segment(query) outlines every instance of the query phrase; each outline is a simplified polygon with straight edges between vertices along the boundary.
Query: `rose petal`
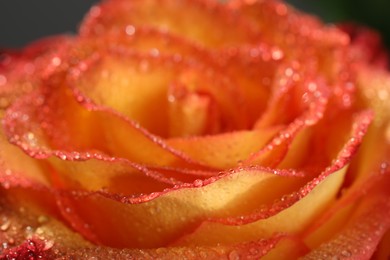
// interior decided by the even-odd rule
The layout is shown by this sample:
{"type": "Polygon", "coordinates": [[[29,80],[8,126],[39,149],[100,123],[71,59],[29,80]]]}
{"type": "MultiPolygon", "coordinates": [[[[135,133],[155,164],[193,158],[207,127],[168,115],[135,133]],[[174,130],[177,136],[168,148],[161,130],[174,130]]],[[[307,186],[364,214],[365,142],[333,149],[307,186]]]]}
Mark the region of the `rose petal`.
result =
{"type": "Polygon", "coordinates": [[[336,236],[329,241],[323,244],[318,248],[304,257],[307,259],[316,259],[326,257],[348,257],[356,259],[367,259],[371,257],[385,232],[387,231],[390,226],[390,219],[389,215],[390,209],[390,205],[388,199],[389,194],[387,190],[389,179],[387,175],[387,179],[375,187],[376,190],[371,190],[368,194],[358,206],[349,222],[336,236]]]}
{"type": "Polygon", "coordinates": [[[164,1],[157,2],[153,1],[107,1],[93,8],[83,23],[80,31],[81,35],[96,35],[104,34],[108,29],[115,28],[119,30],[125,30],[130,34],[135,33],[138,27],[149,26],[172,32],[185,37],[201,44],[211,46],[224,46],[253,41],[254,37],[243,18],[227,9],[224,5],[210,1],[189,1],[187,0],[178,2],[164,1]],[[221,28],[229,28],[229,33],[225,33],[221,28]],[[193,26],[193,21],[197,21],[197,25],[193,26]]]}
{"type": "MultiPolygon", "coordinates": [[[[333,166],[329,168],[309,183],[308,183],[306,187],[302,188],[299,192],[308,192],[307,188],[310,187],[314,188],[313,184],[317,183],[326,176],[334,170],[338,169],[352,157],[359,145],[365,132],[367,131],[368,125],[372,117],[372,114],[366,112],[361,114],[357,116],[354,120],[352,131],[349,134],[348,141],[338,152],[337,157],[336,154],[333,155],[339,159],[333,159],[332,162],[333,166]]],[[[268,216],[260,211],[258,215],[254,214],[255,218],[263,216],[268,216]]],[[[241,219],[231,220],[241,222],[246,220],[241,219]]],[[[286,203],[286,198],[284,198],[284,203],[286,203]]],[[[326,164],[323,166],[326,167],[326,164]]]]}
{"type": "Polygon", "coordinates": [[[368,63],[382,69],[388,68],[389,62],[389,58],[388,53],[385,49],[380,34],[371,29],[356,24],[348,23],[338,25],[338,28],[347,33],[351,39],[351,43],[353,47],[352,54],[356,60],[362,61],[363,60],[368,63]]]}
{"type": "Polygon", "coordinates": [[[133,122],[108,109],[96,107],[88,101],[79,105],[72,93],[57,81],[53,80],[45,85],[37,92],[25,97],[12,108],[8,110],[4,119],[6,132],[11,141],[19,144],[23,150],[32,154],[36,148],[45,150],[49,149],[66,151],[71,152],[76,151],[93,153],[97,151],[101,151],[111,155],[130,158],[136,162],[165,165],[174,164],[178,159],[185,164],[196,164],[183,154],[170,148],[159,138],[150,134],[133,122]],[[56,91],[48,91],[50,87],[56,88],[54,83],[58,83],[56,91]],[[55,106],[62,109],[50,109],[55,106]],[[161,158],[158,162],[153,158],[161,158]]]}
{"type": "Polygon", "coordinates": [[[335,100],[340,107],[348,107],[352,105],[353,91],[353,75],[350,62],[345,62],[350,60],[349,53],[346,48],[349,43],[349,37],[334,26],[326,26],[313,16],[303,14],[295,10],[281,1],[263,1],[259,0],[251,1],[238,0],[229,2],[228,6],[233,10],[237,10],[249,20],[251,21],[264,42],[270,46],[277,45],[288,59],[297,60],[306,66],[311,66],[320,72],[332,87],[335,94],[335,100]]]}
{"type": "Polygon", "coordinates": [[[53,36],[37,41],[20,51],[7,51],[3,53],[0,53],[0,110],[4,109],[11,105],[14,100],[23,95],[30,92],[38,86],[42,76],[49,73],[54,70],[60,65],[62,53],[73,40],[73,38],[66,36],[53,36]]]}
{"type": "Polygon", "coordinates": [[[7,223],[7,229],[2,231],[2,235],[0,241],[6,248],[0,255],[1,258],[21,257],[28,253],[28,257],[33,256],[37,258],[52,259],[56,258],[67,259],[74,258],[81,259],[95,257],[107,259],[129,258],[146,259],[154,258],[165,259],[171,259],[185,256],[187,259],[212,258],[244,257],[249,258],[257,258],[266,254],[275,247],[284,236],[276,236],[272,239],[249,242],[232,246],[202,247],[176,247],[152,249],[117,249],[92,245],[54,219],[44,215],[40,215],[25,209],[22,211],[17,208],[15,203],[11,206],[10,201],[4,200],[4,196],[1,201],[2,211],[0,216],[3,221],[2,227],[7,223]],[[29,227],[27,232],[26,226],[29,227]]]}
{"type": "Polygon", "coordinates": [[[136,34],[128,35],[114,31],[110,31],[98,39],[93,38],[82,39],[78,44],[84,51],[72,53],[72,57],[81,55],[80,59],[85,58],[92,51],[98,49],[121,49],[136,50],[155,58],[159,56],[171,55],[180,60],[183,56],[187,60],[193,60],[197,63],[203,64],[213,68],[218,74],[224,75],[229,77],[229,81],[238,85],[240,90],[241,103],[239,107],[246,111],[240,116],[247,115],[251,126],[263,111],[268,97],[270,85],[274,79],[276,68],[281,57],[277,58],[272,56],[273,52],[277,51],[277,48],[269,48],[263,44],[259,45],[246,45],[233,48],[224,49],[220,51],[202,48],[184,39],[166,32],[162,32],[141,27],[136,34]]]}
{"type": "MultiPolygon", "coordinates": [[[[214,180],[210,179],[206,182],[197,181],[191,186],[184,185],[160,194],[153,195],[154,199],[140,200],[141,204],[125,205],[115,201],[109,197],[103,197],[97,193],[93,193],[86,197],[73,198],[70,194],[64,194],[59,199],[66,202],[65,207],[73,211],[73,216],[78,216],[89,226],[92,233],[97,234],[100,241],[117,246],[139,246],[146,247],[162,245],[176,239],[197,226],[197,223],[213,216],[219,218],[223,216],[241,215],[240,219],[234,218],[228,218],[230,223],[249,222],[276,214],[311,192],[323,180],[332,180],[328,175],[345,166],[360,142],[369,121],[369,114],[364,114],[356,119],[356,123],[351,140],[341,152],[334,165],[326,170],[317,178],[310,182],[297,193],[291,197],[282,199],[279,203],[275,203],[266,211],[253,213],[253,209],[259,208],[258,198],[265,198],[265,204],[270,203],[277,198],[283,195],[288,189],[295,190],[302,180],[297,180],[265,174],[250,174],[246,171],[233,175],[222,176],[214,180]],[[253,188],[253,185],[263,185],[272,192],[267,193],[269,197],[264,197],[264,188],[253,188]],[[153,239],[142,240],[143,236],[147,238],[152,230],[158,230],[153,239]],[[170,213],[161,215],[157,218],[159,210],[170,213]],[[253,190],[261,192],[263,196],[256,195],[253,190]],[[132,217],[132,222],[127,222],[129,213],[132,217]],[[249,196],[254,199],[243,199],[242,196],[249,196]],[[135,237],[127,237],[130,231],[135,237]],[[249,215],[242,217],[244,211],[249,215]],[[205,205],[200,208],[193,205],[205,205]],[[246,201],[246,205],[242,205],[242,201],[246,201]],[[235,204],[240,202],[240,208],[235,204]],[[108,225],[101,225],[102,221],[108,225]],[[190,187],[199,187],[194,190],[190,187]],[[186,212],[184,219],[182,213],[186,212]],[[220,204],[222,200],[226,204],[220,204]]],[[[339,184],[335,186],[333,183],[320,185],[326,192],[313,193],[321,197],[325,194],[324,205],[330,198],[336,194],[343,178],[343,174],[332,174],[339,184]],[[334,193],[329,193],[329,189],[335,189],[334,193]]],[[[119,201],[134,203],[131,198],[122,197],[119,201]]],[[[301,203],[305,206],[304,198],[301,203]]],[[[319,206],[321,204],[315,199],[319,206]]],[[[292,217],[286,213],[288,218],[292,217]]]]}
{"type": "MultiPolygon", "coordinates": [[[[287,67],[286,71],[282,67],[283,74],[273,88],[274,92],[267,109],[263,115],[257,122],[255,127],[258,128],[276,125],[286,125],[264,148],[255,153],[243,163],[247,165],[254,163],[274,167],[280,163],[285,157],[290,146],[298,148],[289,154],[296,154],[295,161],[299,163],[305,153],[305,142],[301,138],[297,138],[300,133],[301,136],[308,136],[308,134],[301,135],[305,131],[311,126],[315,124],[323,117],[328,101],[327,89],[321,85],[320,81],[315,80],[311,81],[309,77],[305,77],[308,81],[300,82],[301,75],[293,71],[292,67],[287,67]],[[293,140],[297,140],[299,145],[292,146],[293,140]],[[283,112],[281,111],[291,111],[291,114],[283,112]],[[296,109],[291,109],[287,107],[293,107],[296,109]]],[[[290,160],[288,157],[285,161],[286,166],[290,160]]]]}
{"type": "Polygon", "coordinates": [[[272,128],[268,128],[251,131],[239,131],[230,133],[211,136],[196,137],[190,138],[176,138],[168,140],[167,143],[174,148],[183,152],[192,158],[214,168],[223,169],[233,168],[240,164],[244,160],[248,158],[251,154],[256,152],[262,148],[271,138],[279,132],[280,128],[278,127],[274,127],[272,128]]]}
{"type": "Polygon", "coordinates": [[[240,129],[248,127],[243,116],[243,111],[240,105],[243,100],[237,87],[229,83],[229,79],[207,67],[200,66],[196,64],[176,60],[172,56],[165,57],[161,55],[156,57],[134,53],[121,52],[117,53],[103,53],[95,59],[86,61],[73,72],[75,78],[70,81],[71,86],[81,92],[80,94],[91,100],[99,106],[110,107],[136,121],[143,127],[160,136],[167,137],[169,128],[166,124],[169,116],[168,112],[169,104],[175,101],[178,97],[169,92],[169,86],[175,85],[183,95],[187,92],[192,93],[204,93],[213,98],[221,115],[221,131],[228,131],[232,129],[240,129]]]}
{"type": "Polygon", "coordinates": [[[382,238],[378,246],[377,247],[375,252],[373,256],[371,257],[374,259],[388,259],[390,256],[390,228],[382,238]]]}
{"type": "MultiPolygon", "coordinates": [[[[241,241],[248,241],[256,239],[256,237],[270,237],[275,233],[280,233],[295,234],[302,231],[332,202],[342,183],[346,169],[333,173],[311,191],[308,195],[301,199],[293,205],[289,207],[282,202],[281,205],[274,204],[272,209],[268,209],[267,213],[260,217],[256,214],[256,218],[265,218],[265,219],[248,224],[244,226],[238,219],[235,223],[238,226],[227,226],[220,223],[204,223],[191,234],[178,241],[177,245],[189,245],[193,244],[202,245],[212,245],[220,243],[229,244],[241,241]],[[268,212],[269,217],[265,217],[268,212]]],[[[234,220],[229,220],[229,223],[233,223],[234,220]]],[[[243,216],[242,219],[249,218],[243,216]]]]}

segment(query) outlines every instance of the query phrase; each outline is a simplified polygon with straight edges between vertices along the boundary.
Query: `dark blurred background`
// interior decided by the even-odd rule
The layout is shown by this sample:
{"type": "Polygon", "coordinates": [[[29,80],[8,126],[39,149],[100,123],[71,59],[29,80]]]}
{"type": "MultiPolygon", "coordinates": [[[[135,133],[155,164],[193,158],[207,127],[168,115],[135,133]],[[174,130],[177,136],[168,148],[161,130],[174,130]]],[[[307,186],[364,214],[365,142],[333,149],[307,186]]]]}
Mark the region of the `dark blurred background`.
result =
{"type": "MultiPolygon", "coordinates": [[[[0,47],[19,47],[43,36],[64,33],[69,33],[75,31],[83,16],[93,3],[99,2],[96,0],[64,0],[60,1],[48,0],[0,0],[0,47]]],[[[369,26],[381,31],[387,45],[390,46],[390,0],[289,0],[287,1],[303,10],[320,15],[327,22],[332,22],[355,21],[369,26]]]]}
{"type": "Polygon", "coordinates": [[[84,15],[94,3],[98,2],[98,0],[0,0],[0,47],[20,47],[32,41],[40,38],[44,36],[65,33],[70,33],[75,32],[81,20],[84,15]]]}
{"type": "Polygon", "coordinates": [[[288,0],[286,1],[307,12],[308,12],[320,15],[324,21],[336,23],[345,22],[354,22],[358,24],[368,26],[375,29],[380,32],[386,45],[390,50],[390,0],[288,0]]]}

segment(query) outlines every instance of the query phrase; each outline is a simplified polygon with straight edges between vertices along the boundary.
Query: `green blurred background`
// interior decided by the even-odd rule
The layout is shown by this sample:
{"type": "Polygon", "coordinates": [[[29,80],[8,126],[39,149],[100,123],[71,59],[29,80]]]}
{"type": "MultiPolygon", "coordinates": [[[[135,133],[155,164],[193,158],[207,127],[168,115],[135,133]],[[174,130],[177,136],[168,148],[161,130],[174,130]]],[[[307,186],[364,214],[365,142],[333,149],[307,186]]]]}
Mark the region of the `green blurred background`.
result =
{"type": "MultiPolygon", "coordinates": [[[[85,13],[92,4],[99,2],[99,0],[68,0],[64,1],[42,0],[0,0],[0,47],[19,47],[44,36],[69,32],[75,32],[77,27],[85,13]]],[[[334,22],[353,21],[373,27],[382,32],[387,45],[390,47],[390,0],[285,0],[288,2],[305,11],[321,15],[326,22],[334,22]]]]}
{"type": "Polygon", "coordinates": [[[319,15],[327,22],[353,22],[371,27],[381,32],[384,41],[390,50],[390,0],[286,0],[291,4],[305,11],[319,15]]]}

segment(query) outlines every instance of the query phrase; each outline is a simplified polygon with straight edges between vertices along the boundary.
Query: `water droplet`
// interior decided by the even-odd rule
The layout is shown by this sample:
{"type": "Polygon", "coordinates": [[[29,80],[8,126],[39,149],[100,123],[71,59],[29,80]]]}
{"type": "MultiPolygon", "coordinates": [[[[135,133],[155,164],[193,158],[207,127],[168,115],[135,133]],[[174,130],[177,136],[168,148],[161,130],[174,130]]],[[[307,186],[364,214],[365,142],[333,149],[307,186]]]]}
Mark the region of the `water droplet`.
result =
{"type": "Polygon", "coordinates": [[[289,77],[291,77],[292,76],[294,72],[292,68],[287,68],[285,71],[285,75],[289,77]]]}
{"type": "Polygon", "coordinates": [[[8,181],[5,181],[0,184],[4,187],[2,188],[9,189],[11,185],[10,184],[8,181]]]}
{"type": "Polygon", "coordinates": [[[199,179],[198,179],[193,182],[193,183],[195,187],[199,187],[203,186],[203,181],[199,179]]]}
{"type": "Polygon", "coordinates": [[[155,215],[156,213],[156,209],[154,208],[152,208],[149,210],[150,214],[155,215]]]}
{"type": "Polygon", "coordinates": [[[29,145],[32,146],[36,146],[38,141],[37,140],[34,134],[35,133],[29,132],[25,134],[24,138],[29,145]]]}
{"type": "Polygon", "coordinates": [[[279,3],[276,7],[275,9],[277,14],[280,16],[285,16],[287,14],[288,10],[286,5],[281,3],[279,3]]]}
{"type": "Polygon", "coordinates": [[[6,84],[7,83],[7,79],[4,75],[0,74],[0,86],[2,86],[6,84]]]}
{"type": "Polygon", "coordinates": [[[279,138],[274,139],[274,144],[277,146],[281,144],[282,143],[282,139],[278,137],[279,138]]]}
{"type": "Polygon", "coordinates": [[[53,59],[52,57],[51,63],[52,61],[52,65],[57,66],[59,66],[61,63],[62,62],[60,58],[58,57],[54,57],[53,59]]]}
{"type": "Polygon", "coordinates": [[[238,260],[240,259],[240,255],[239,252],[238,252],[234,250],[230,252],[228,257],[229,259],[230,260],[238,260]]]}
{"type": "Polygon", "coordinates": [[[45,232],[44,231],[42,228],[37,228],[35,232],[36,234],[40,236],[41,235],[45,232]]]}
{"type": "Polygon", "coordinates": [[[140,71],[143,72],[147,72],[149,68],[149,62],[146,60],[142,60],[139,65],[140,71]]]}
{"type": "Polygon", "coordinates": [[[271,52],[272,59],[274,60],[278,60],[282,59],[284,55],[282,51],[281,50],[277,48],[273,48],[271,52]]]}
{"type": "Polygon", "coordinates": [[[30,238],[32,237],[34,233],[34,229],[30,226],[27,226],[25,229],[25,234],[26,238],[30,238]]]}
{"type": "Polygon", "coordinates": [[[13,245],[15,242],[16,241],[12,238],[9,238],[8,240],[8,244],[13,245]]]}
{"type": "Polygon", "coordinates": [[[349,257],[351,256],[351,252],[347,250],[343,250],[341,253],[342,256],[349,257]]]}
{"type": "Polygon", "coordinates": [[[73,154],[73,159],[75,160],[79,160],[80,158],[80,154],[76,152],[73,154]]]}
{"type": "Polygon", "coordinates": [[[308,90],[311,92],[315,92],[316,91],[318,86],[317,85],[316,83],[312,82],[311,81],[308,85],[308,90]]]}
{"type": "Polygon", "coordinates": [[[160,53],[158,49],[154,48],[153,47],[150,51],[150,55],[154,57],[158,57],[160,53]]]}
{"type": "Polygon", "coordinates": [[[54,243],[55,242],[51,240],[47,240],[46,242],[45,240],[45,245],[43,249],[43,250],[47,251],[45,250],[48,250],[53,247],[54,243]]]}
{"type": "Polygon", "coordinates": [[[42,215],[38,217],[38,222],[41,224],[43,224],[47,222],[48,220],[47,216],[43,215],[42,215]]]}
{"type": "Polygon", "coordinates": [[[10,220],[6,219],[0,227],[1,232],[2,231],[4,231],[8,230],[8,227],[9,229],[11,223],[10,220]]]}
{"type": "Polygon", "coordinates": [[[126,26],[125,30],[126,34],[130,36],[133,35],[134,35],[134,34],[136,30],[134,26],[133,25],[129,25],[127,26],[126,26]]]}
{"type": "Polygon", "coordinates": [[[249,252],[253,255],[255,255],[259,253],[257,248],[251,247],[253,248],[250,248],[249,252]]]}
{"type": "Polygon", "coordinates": [[[382,89],[378,91],[378,97],[379,99],[384,101],[388,99],[389,95],[389,91],[388,93],[387,89],[382,89]]]}
{"type": "Polygon", "coordinates": [[[202,259],[208,259],[209,257],[209,255],[207,251],[205,251],[201,250],[199,253],[199,257],[202,259]]]}

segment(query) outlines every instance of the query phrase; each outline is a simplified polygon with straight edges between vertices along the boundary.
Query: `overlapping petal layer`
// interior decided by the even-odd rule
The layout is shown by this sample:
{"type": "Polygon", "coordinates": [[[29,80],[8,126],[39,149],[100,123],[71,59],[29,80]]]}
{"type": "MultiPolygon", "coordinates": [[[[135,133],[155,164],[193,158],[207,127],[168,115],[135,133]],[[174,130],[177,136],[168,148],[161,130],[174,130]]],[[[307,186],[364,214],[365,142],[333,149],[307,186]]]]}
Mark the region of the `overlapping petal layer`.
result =
{"type": "MultiPolygon", "coordinates": [[[[0,135],[0,159],[1,207],[0,240],[6,244],[1,257],[76,257],[190,259],[246,258],[293,259],[306,255],[307,259],[332,256],[362,259],[386,256],[389,230],[388,176],[389,134],[388,104],[390,78],[381,61],[372,66],[367,62],[380,59],[375,54],[363,53],[370,45],[331,26],[327,27],[313,17],[303,15],[280,1],[231,1],[226,4],[203,0],[167,1],[144,1],[108,0],[91,9],[76,37],[58,37],[38,42],[23,50],[0,53],[0,113],[2,120],[0,135]]],[[[360,39],[370,39],[366,32],[360,39]]]]}

